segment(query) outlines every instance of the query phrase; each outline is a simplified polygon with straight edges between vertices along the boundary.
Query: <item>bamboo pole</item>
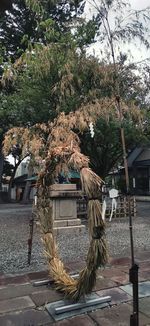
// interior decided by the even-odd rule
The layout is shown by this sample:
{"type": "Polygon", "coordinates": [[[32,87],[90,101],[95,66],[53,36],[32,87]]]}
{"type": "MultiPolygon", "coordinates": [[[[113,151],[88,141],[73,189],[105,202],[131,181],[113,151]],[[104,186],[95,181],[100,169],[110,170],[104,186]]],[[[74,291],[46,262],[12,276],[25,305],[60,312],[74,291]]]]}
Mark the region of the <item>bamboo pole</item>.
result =
{"type": "Polygon", "coordinates": [[[114,43],[113,34],[111,30],[111,29],[108,16],[108,12],[104,1],[102,1],[102,5],[104,9],[104,13],[102,13],[102,9],[95,5],[102,18],[103,27],[104,27],[107,37],[110,48],[110,51],[112,59],[114,70],[114,95],[116,104],[116,108],[118,113],[118,117],[120,122],[120,131],[122,148],[125,173],[126,189],[128,204],[129,208],[128,212],[129,218],[129,230],[130,234],[131,256],[131,262],[130,277],[130,281],[133,285],[133,314],[131,315],[130,322],[130,326],[138,326],[139,324],[138,305],[138,267],[135,263],[134,258],[134,250],[133,237],[132,218],[131,211],[130,192],[129,177],[127,157],[126,147],[125,136],[123,125],[123,114],[121,105],[120,100],[120,90],[118,78],[118,67],[116,63],[114,47],[114,43]]]}

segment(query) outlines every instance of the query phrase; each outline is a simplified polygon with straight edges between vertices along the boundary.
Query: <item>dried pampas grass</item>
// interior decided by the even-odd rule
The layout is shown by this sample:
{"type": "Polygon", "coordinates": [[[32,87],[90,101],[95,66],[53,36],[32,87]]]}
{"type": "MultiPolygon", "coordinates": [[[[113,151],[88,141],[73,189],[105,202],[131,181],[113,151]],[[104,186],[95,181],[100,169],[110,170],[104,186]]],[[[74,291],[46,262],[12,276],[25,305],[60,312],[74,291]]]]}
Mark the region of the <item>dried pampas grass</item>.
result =
{"type": "Polygon", "coordinates": [[[101,217],[102,215],[102,211],[100,201],[97,199],[93,200],[90,200],[88,203],[88,208],[87,213],[88,217],[89,231],[91,236],[93,233],[93,228],[96,227],[100,226],[104,227],[104,223],[101,217]]]}
{"type": "MultiPolygon", "coordinates": [[[[55,123],[55,128],[51,135],[52,139],[51,146],[49,146],[44,171],[40,176],[38,182],[38,212],[41,223],[41,227],[43,232],[43,241],[45,245],[45,253],[48,259],[49,269],[49,273],[53,280],[57,290],[63,292],[65,296],[74,301],[78,301],[83,296],[91,292],[96,282],[96,272],[99,266],[104,266],[107,261],[107,249],[105,237],[105,225],[102,216],[101,206],[99,200],[101,188],[103,182],[101,178],[94,173],[89,167],[89,158],[80,153],[78,138],[66,127],[67,118],[62,115],[55,123]],[[89,227],[91,239],[86,261],[86,267],[80,272],[78,280],[74,280],[66,271],[63,263],[59,257],[53,233],[53,214],[51,201],[49,197],[50,192],[50,188],[55,177],[61,172],[67,173],[70,168],[80,172],[80,177],[83,190],[88,200],[88,215],[89,227]],[[61,136],[58,131],[60,131],[60,121],[63,126],[63,119],[65,126],[65,134],[61,136]],[[59,129],[57,129],[57,121],[59,129]]],[[[73,119],[71,123],[75,123],[73,119]]],[[[61,130],[63,129],[61,125],[61,130]]]]}
{"type": "Polygon", "coordinates": [[[89,199],[90,198],[98,197],[98,196],[100,193],[101,185],[103,184],[103,180],[88,167],[83,167],[80,172],[80,174],[82,186],[83,191],[85,192],[89,199]]]}
{"type": "Polygon", "coordinates": [[[87,258],[87,265],[89,269],[92,269],[94,265],[95,269],[96,269],[100,267],[105,266],[105,263],[106,265],[108,259],[107,248],[106,242],[104,237],[97,239],[92,239],[90,245],[87,258]]]}
{"type": "Polygon", "coordinates": [[[80,171],[84,165],[85,168],[86,167],[88,167],[89,162],[89,158],[78,151],[76,149],[73,154],[71,156],[68,162],[68,166],[78,171],[80,171]]]}

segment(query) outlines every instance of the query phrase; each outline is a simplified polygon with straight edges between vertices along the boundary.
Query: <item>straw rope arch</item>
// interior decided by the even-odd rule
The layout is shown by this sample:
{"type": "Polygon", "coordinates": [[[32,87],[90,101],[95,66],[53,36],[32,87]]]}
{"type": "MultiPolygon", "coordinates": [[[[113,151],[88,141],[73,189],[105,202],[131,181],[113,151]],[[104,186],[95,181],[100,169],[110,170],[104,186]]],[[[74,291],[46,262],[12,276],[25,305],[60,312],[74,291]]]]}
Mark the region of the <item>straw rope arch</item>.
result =
{"type": "Polygon", "coordinates": [[[48,259],[49,273],[53,280],[57,290],[59,290],[67,296],[75,301],[79,300],[81,296],[85,295],[91,292],[96,282],[96,273],[99,266],[104,266],[107,261],[107,249],[105,237],[105,224],[102,219],[101,206],[99,201],[100,189],[102,182],[101,178],[94,173],[89,167],[89,158],[84,155],[80,152],[79,139],[76,133],[71,130],[77,122],[77,119],[73,120],[74,124],[69,118],[62,114],[60,116],[52,127],[47,146],[47,156],[45,160],[45,165],[43,170],[40,174],[38,180],[38,204],[37,209],[43,233],[42,237],[45,247],[45,252],[48,259]],[[86,266],[79,274],[79,278],[76,280],[71,277],[66,271],[64,265],[59,256],[53,230],[53,225],[52,202],[50,199],[50,193],[51,187],[58,173],[62,172],[66,173],[71,168],[80,172],[82,188],[88,199],[88,219],[89,225],[90,243],[87,255],[86,266]]]}

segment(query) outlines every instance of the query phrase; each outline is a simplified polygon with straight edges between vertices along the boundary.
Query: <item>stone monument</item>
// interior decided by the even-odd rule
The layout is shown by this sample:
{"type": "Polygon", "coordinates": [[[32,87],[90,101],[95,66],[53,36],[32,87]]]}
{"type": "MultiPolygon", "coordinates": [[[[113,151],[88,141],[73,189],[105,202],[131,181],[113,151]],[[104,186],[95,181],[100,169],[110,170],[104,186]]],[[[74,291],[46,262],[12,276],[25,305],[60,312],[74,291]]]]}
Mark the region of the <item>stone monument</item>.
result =
{"type": "Polygon", "coordinates": [[[53,184],[50,188],[50,197],[52,201],[53,205],[53,214],[54,228],[54,232],[56,235],[64,233],[80,233],[85,230],[85,225],[81,225],[81,221],[77,216],[77,199],[81,196],[81,192],[76,190],[76,184],[53,184]]]}

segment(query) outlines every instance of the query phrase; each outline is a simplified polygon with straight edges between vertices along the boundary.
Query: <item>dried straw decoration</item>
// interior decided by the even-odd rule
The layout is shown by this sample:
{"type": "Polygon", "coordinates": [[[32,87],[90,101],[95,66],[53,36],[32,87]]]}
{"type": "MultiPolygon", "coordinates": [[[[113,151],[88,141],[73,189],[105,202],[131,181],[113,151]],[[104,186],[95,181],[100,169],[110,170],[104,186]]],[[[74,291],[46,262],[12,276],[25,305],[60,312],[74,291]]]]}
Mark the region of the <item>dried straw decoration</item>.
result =
{"type": "Polygon", "coordinates": [[[78,301],[83,296],[91,292],[96,282],[96,274],[98,267],[106,265],[107,259],[107,249],[105,237],[105,225],[101,215],[101,206],[98,198],[100,194],[100,187],[102,184],[101,178],[94,173],[89,167],[89,158],[80,153],[79,140],[76,135],[66,123],[66,116],[63,123],[62,114],[61,117],[56,121],[49,139],[50,140],[47,152],[48,154],[43,172],[39,174],[38,185],[38,215],[41,223],[41,227],[43,234],[43,241],[45,248],[45,253],[47,257],[49,266],[49,273],[53,280],[57,290],[63,292],[67,298],[68,297],[74,301],[78,301]],[[53,230],[53,224],[52,203],[49,197],[50,186],[54,183],[54,179],[56,176],[56,171],[66,171],[70,168],[73,168],[79,171],[83,190],[88,199],[88,218],[89,224],[90,244],[86,261],[86,267],[80,272],[78,280],[73,279],[66,271],[64,265],[59,256],[53,230]],[[59,132],[60,128],[61,123],[61,133],[59,132]]]}

